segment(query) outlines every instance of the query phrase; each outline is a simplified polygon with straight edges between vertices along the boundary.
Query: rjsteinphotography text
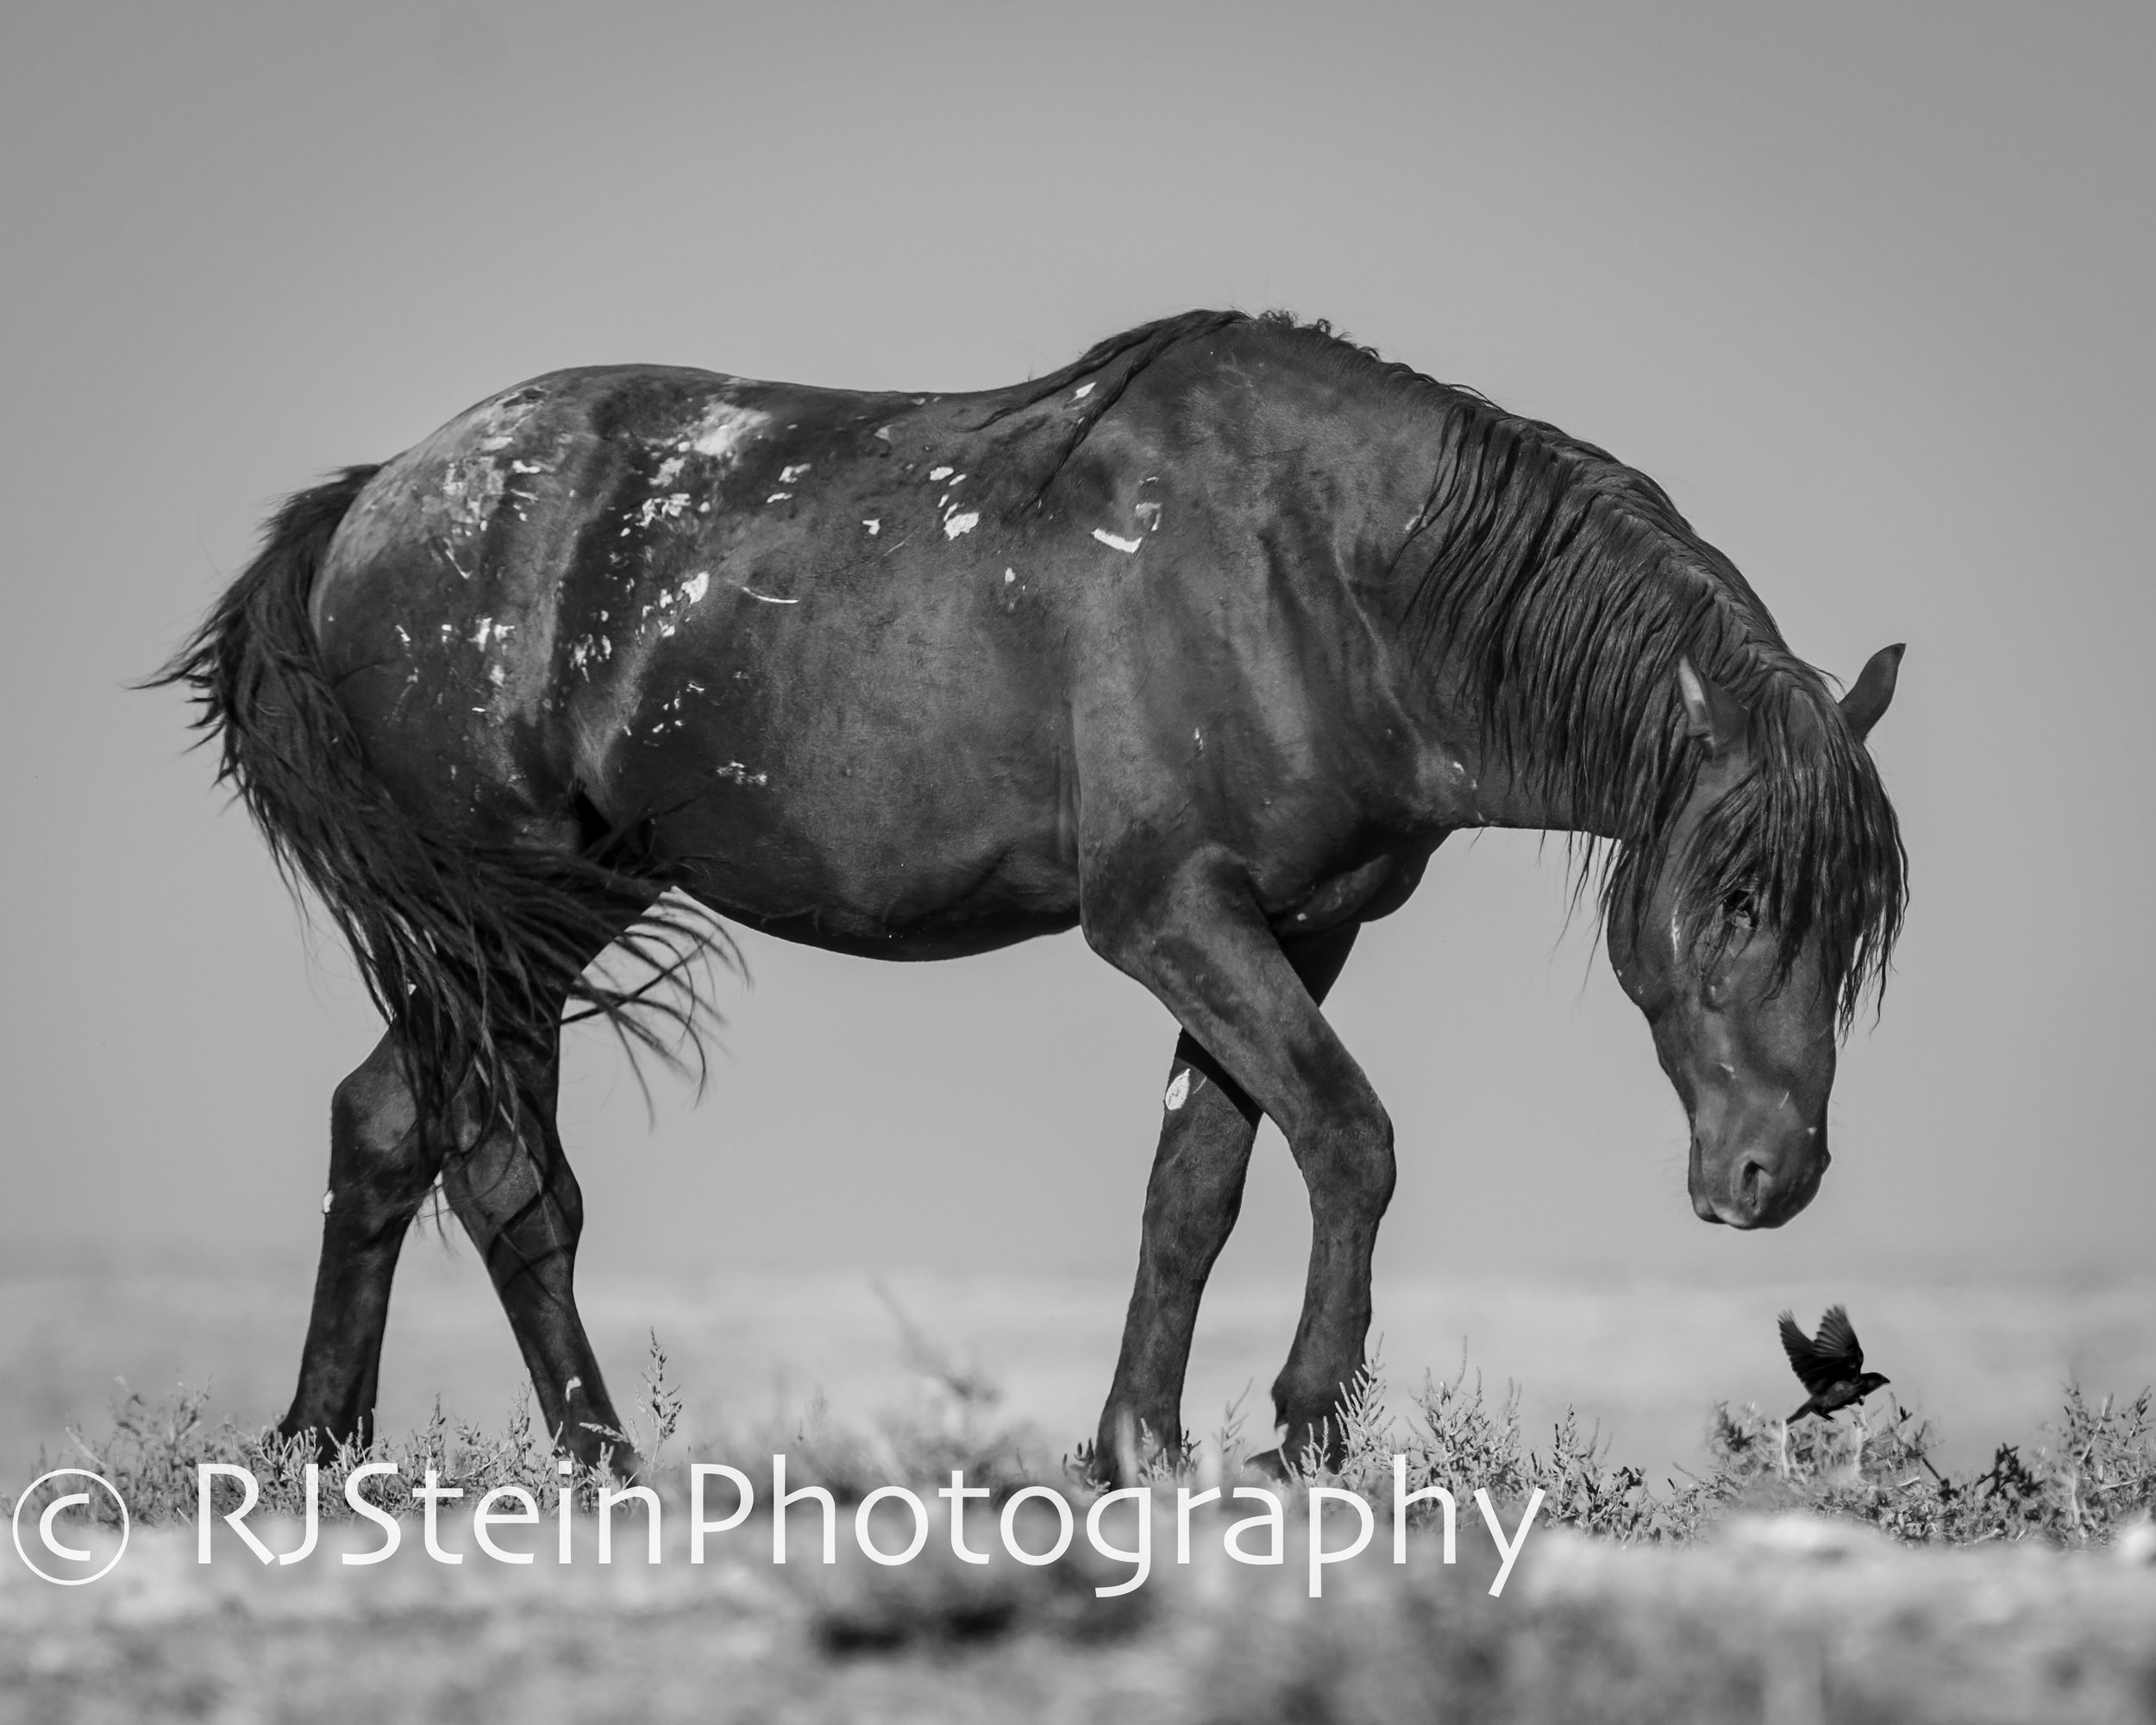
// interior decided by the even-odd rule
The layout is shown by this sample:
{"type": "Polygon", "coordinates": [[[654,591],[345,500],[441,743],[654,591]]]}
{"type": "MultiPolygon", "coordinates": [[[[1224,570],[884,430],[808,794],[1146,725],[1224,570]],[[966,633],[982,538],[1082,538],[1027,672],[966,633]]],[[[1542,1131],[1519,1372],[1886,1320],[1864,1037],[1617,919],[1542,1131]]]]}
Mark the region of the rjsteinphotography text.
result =
{"type": "MultiPolygon", "coordinates": [[[[1100,1558],[1131,1567],[1126,1578],[1094,1590],[1102,1598],[1132,1593],[1146,1583],[1155,1561],[1156,1518],[1179,1565],[1191,1563],[1194,1543],[1219,1538],[1226,1559],[1250,1566],[1287,1564],[1290,1517],[1305,1520],[1308,1595],[1322,1597],[1325,1570],[1361,1557],[1377,1535],[1377,1513],[1361,1494],[1341,1487],[1282,1483],[1279,1488],[1244,1484],[1167,1488],[1135,1487],[1103,1492],[1082,1509],[1082,1536],[1100,1558]]],[[[494,1487],[467,1507],[463,1488],[443,1485],[432,1467],[411,1489],[426,1556],[440,1565],[461,1565],[470,1554],[498,1565],[531,1565],[548,1545],[557,1565],[574,1563],[580,1542],[601,1566],[613,1564],[617,1538],[633,1562],[636,1545],[650,1565],[664,1562],[666,1505],[651,1485],[600,1486],[592,1515],[577,1515],[572,1466],[566,1461],[547,1514],[535,1493],[517,1484],[494,1487]],[[461,1519],[469,1538],[453,1546],[443,1536],[461,1519]]],[[[887,1566],[908,1565],[926,1549],[940,1521],[958,1561],[990,1564],[992,1538],[1015,1563],[1050,1565],[1069,1552],[1081,1531],[1081,1512],[1056,1489],[1033,1484],[989,1505],[992,1492],[957,1471],[933,1494],[944,1506],[936,1512],[912,1490],[890,1484],[868,1492],[850,1509],[851,1536],[868,1561],[887,1566]]],[[[197,1469],[197,1563],[207,1565],[242,1550],[261,1565],[298,1565],[317,1554],[322,1529],[320,1469],[309,1464],[297,1544],[278,1552],[250,1522],[261,1502],[260,1483],[249,1469],[230,1463],[201,1463],[197,1469]]],[[[787,1484],[787,1456],[773,1454],[767,1496],[770,1562],[809,1561],[834,1564],[846,1513],[825,1487],[787,1484]]],[[[747,1524],[761,1502],[755,1481],[731,1465],[693,1464],[686,1506],[688,1562],[700,1565],[722,1535],[761,1543],[747,1524]]],[[[1435,1484],[1408,1490],[1407,1457],[1393,1457],[1390,1519],[1392,1562],[1407,1564],[1410,1510],[1428,1504],[1443,1564],[1457,1562],[1458,1509],[1452,1493],[1435,1484]]],[[[337,1554],[344,1566],[385,1563],[403,1546],[407,1523],[367,1495],[374,1482],[401,1474],[398,1463],[376,1460],[352,1469],[342,1491],[353,1515],[379,1528],[379,1544],[337,1554]]],[[[1545,1497],[1534,1489],[1509,1533],[1484,1488],[1471,1495],[1500,1562],[1488,1591],[1500,1596],[1545,1497]]],[[[54,1544],[53,1516],[24,1517],[17,1508],[17,1545],[27,1530],[58,1555],[88,1556],[54,1544]]]]}

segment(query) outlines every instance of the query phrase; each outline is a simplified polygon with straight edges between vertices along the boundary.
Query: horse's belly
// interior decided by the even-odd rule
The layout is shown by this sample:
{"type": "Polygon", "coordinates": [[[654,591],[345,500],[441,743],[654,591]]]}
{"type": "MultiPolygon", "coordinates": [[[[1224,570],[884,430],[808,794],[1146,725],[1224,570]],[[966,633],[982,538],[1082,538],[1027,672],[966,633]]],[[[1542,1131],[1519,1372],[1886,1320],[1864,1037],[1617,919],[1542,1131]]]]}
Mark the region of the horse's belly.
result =
{"type": "Polygon", "coordinates": [[[897,961],[925,961],[972,957],[1071,928],[1079,920],[1075,903],[1062,913],[1050,914],[1031,905],[979,900],[928,914],[899,917],[864,904],[827,903],[805,908],[787,900],[738,894],[718,884],[691,888],[693,895],[729,921],[781,938],[826,950],[897,961]]]}
{"type": "Polygon", "coordinates": [[[615,783],[594,787],[605,801],[662,811],[649,825],[652,850],[680,869],[693,894],[732,919],[805,943],[894,957],[943,957],[983,951],[1074,925],[1079,911],[1076,852],[1051,763],[994,764],[952,743],[940,750],[893,746],[841,750],[815,731],[754,737],[713,730],[646,751],[615,783]]]}
{"type": "Polygon", "coordinates": [[[815,945],[893,958],[936,958],[969,956],[1074,926],[1078,918],[1077,878],[1046,842],[966,843],[972,834],[943,832],[932,845],[906,843],[896,830],[856,829],[844,842],[818,837],[812,826],[779,827],[746,820],[730,832],[677,823],[663,823],[655,836],[661,853],[680,860],[688,890],[722,915],[772,934],[815,945]]]}

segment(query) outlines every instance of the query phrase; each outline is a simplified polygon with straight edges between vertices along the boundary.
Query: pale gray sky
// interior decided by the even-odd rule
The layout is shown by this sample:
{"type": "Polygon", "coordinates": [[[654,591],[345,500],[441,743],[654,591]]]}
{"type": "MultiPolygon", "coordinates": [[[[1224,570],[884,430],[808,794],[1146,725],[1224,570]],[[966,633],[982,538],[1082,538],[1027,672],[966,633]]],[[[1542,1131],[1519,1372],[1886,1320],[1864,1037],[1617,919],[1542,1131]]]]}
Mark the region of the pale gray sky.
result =
{"type": "MultiPolygon", "coordinates": [[[[1403,1174],[1378,1258],[1382,1276],[1498,1265],[1702,1272],[1730,1288],[1830,1267],[2098,1273],[2147,1264],[2156,1180],[2145,1097],[2152,1033],[2150,579],[2153,16],[2145,7],[1446,7],[10,5],[0,24],[0,508],[5,524],[3,1135],[0,1250],[18,1264],[94,1254],[248,1263],[312,1255],[332,1087],[377,1033],[342,954],[308,954],[258,838],[185,754],[177,697],[129,693],[244,561],[263,511],[329,467],[388,456],[486,392],[566,364],[651,360],[842,386],[962,389],[1018,379],[1135,321],[1202,304],[1288,307],[1608,447],[1657,477],[1762,592],[1796,650],[1846,678],[1883,643],[1909,642],[1899,699],[1874,740],[1911,850],[1915,904],[1882,1023],[1854,1038],[1835,1097],[1836,1164],[1812,1210],[1773,1237],[1703,1227],[1683,1197],[1682,1113],[1599,952],[1563,926],[1558,861],[1516,835],[1447,846],[1411,908],[1364,937],[1333,1010],[1396,1117],[1403,1174]]],[[[661,1083],[656,1132],[608,1047],[579,1043],[564,1108],[596,1264],[1120,1269],[1131,1263],[1173,1026],[1072,937],[956,965],[894,968],[750,941],[755,976],[702,1106],[661,1083]]],[[[1306,1226],[1293,1167],[1270,1139],[1223,1273],[1299,1280],[1306,1226]]]]}

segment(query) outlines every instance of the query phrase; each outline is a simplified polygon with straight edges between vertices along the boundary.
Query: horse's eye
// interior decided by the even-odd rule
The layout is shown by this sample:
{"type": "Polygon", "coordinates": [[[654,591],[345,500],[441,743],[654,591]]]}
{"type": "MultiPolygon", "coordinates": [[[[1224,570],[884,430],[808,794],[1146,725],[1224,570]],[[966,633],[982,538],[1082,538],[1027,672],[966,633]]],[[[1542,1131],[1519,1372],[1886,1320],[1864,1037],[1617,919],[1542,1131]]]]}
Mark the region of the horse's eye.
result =
{"type": "Polygon", "coordinates": [[[1758,921],[1756,900],[1750,891],[1736,890],[1726,895],[1720,908],[1725,920],[1747,929],[1755,928],[1758,921]]]}

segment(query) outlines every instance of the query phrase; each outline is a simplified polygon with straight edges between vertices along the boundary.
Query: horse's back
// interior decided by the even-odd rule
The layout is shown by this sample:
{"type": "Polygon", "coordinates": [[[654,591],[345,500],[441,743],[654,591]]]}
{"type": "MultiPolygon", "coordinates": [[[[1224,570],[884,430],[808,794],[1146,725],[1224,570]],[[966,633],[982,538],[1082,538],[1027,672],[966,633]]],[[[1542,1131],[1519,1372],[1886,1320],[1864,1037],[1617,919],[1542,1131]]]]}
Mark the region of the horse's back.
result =
{"type": "Polygon", "coordinates": [[[1057,684],[1041,624],[983,526],[987,479],[936,454],[995,451],[976,423],[996,398],[861,394],[651,366],[556,372],[481,402],[385,466],[357,501],[331,548],[311,603],[322,652],[374,767],[400,802],[429,819],[567,842],[579,820],[655,821],[655,841],[702,859],[715,900],[751,921],[805,923],[874,945],[913,901],[964,900],[961,875],[1022,902],[1026,932],[1075,916],[1057,684]]]}

